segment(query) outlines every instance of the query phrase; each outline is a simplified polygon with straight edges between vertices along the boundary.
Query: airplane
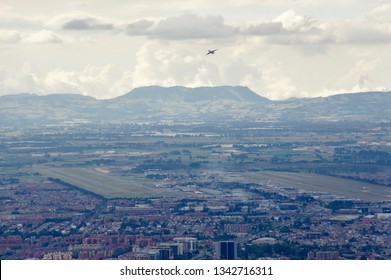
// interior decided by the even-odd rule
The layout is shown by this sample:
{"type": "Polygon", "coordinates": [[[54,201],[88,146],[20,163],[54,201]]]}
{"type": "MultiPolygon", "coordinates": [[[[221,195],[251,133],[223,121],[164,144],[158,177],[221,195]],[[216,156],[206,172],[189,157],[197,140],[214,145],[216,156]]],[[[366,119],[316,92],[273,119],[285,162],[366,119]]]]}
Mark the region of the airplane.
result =
{"type": "Polygon", "coordinates": [[[219,49],[215,49],[213,50],[208,50],[208,53],[205,55],[215,54],[215,52],[219,49]]]}

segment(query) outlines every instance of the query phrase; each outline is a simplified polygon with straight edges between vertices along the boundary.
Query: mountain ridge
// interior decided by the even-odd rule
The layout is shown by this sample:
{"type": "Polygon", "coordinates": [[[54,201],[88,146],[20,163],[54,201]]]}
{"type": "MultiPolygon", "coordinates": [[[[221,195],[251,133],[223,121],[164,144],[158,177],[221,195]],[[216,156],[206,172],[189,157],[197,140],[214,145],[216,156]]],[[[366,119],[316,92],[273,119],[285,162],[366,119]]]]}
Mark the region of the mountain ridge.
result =
{"type": "Polygon", "coordinates": [[[134,98],[168,98],[173,97],[177,98],[180,97],[188,101],[194,101],[202,99],[210,99],[210,97],[223,98],[231,99],[239,101],[270,101],[268,99],[259,95],[251,90],[247,87],[239,86],[196,87],[197,88],[192,88],[180,86],[167,87],[155,86],[149,86],[145,87],[136,88],[129,92],[121,96],[113,99],[134,98]]]}
{"type": "Polygon", "coordinates": [[[367,92],[338,94],[326,97],[306,98],[298,98],[276,101],[268,99],[257,94],[247,87],[237,86],[204,87],[190,88],[178,86],[172,87],[149,86],[135,89],[119,97],[101,100],[93,97],[76,94],[58,94],[40,95],[24,93],[15,95],[0,96],[0,123],[9,125],[16,124],[42,124],[68,122],[78,119],[88,122],[98,122],[159,121],[168,119],[178,121],[232,121],[239,120],[262,121],[349,121],[366,120],[375,121],[384,120],[391,121],[391,110],[387,104],[391,104],[391,92],[367,92]]]}
{"type": "Polygon", "coordinates": [[[134,94],[134,92],[140,92],[142,91],[146,93],[150,90],[161,90],[182,89],[189,91],[201,89],[209,90],[218,89],[238,89],[236,88],[247,90],[261,98],[273,102],[285,102],[293,100],[302,100],[321,99],[325,99],[341,97],[346,96],[364,96],[369,94],[376,95],[391,95],[391,91],[378,91],[356,92],[351,92],[337,93],[327,96],[305,97],[292,97],[287,99],[277,100],[272,100],[257,93],[253,91],[246,86],[206,86],[196,87],[174,86],[167,87],[155,85],[150,86],[144,86],[135,88],[128,92],[122,95],[116,97],[104,99],[98,99],[95,97],[78,93],[58,93],[40,94],[27,92],[23,92],[14,94],[10,94],[0,95],[0,102],[3,98],[26,97],[36,97],[40,98],[55,97],[79,97],[89,99],[93,99],[103,101],[118,99],[130,96],[134,94]]]}

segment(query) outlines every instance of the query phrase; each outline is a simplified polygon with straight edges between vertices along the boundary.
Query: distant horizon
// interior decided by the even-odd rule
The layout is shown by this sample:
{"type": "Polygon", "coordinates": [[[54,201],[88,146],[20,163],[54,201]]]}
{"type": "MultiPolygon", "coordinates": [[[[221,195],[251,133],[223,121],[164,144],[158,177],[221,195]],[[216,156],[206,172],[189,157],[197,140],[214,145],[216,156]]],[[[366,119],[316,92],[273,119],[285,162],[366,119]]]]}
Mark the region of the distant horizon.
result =
{"type": "Polygon", "coordinates": [[[40,96],[65,95],[76,95],[80,96],[91,97],[97,100],[108,100],[113,99],[124,96],[130,93],[135,90],[145,88],[163,88],[167,89],[174,88],[184,88],[188,89],[209,88],[214,88],[233,87],[231,88],[239,87],[248,89],[259,96],[267,99],[273,101],[283,101],[291,99],[309,99],[324,98],[339,95],[355,94],[378,93],[391,93],[391,90],[366,91],[350,92],[337,92],[329,95],[323,96],[299,97],[289,97],[285,99],[272,99],[266,96],[260,94],[247,86],[237,85],[230,85],[208,86],[193,86],[195,87],[178,85],[171,86],[151,85],[146,86],[142,86],[134,88],[120,95],[108,98],[99,98],[86,94],[74,92],[58,92],[44,93],[28,92],[24,92],[9,94],[0,95],[0,100],[1,97],[10,96],[25,95],[24,94],[40,96]]]}

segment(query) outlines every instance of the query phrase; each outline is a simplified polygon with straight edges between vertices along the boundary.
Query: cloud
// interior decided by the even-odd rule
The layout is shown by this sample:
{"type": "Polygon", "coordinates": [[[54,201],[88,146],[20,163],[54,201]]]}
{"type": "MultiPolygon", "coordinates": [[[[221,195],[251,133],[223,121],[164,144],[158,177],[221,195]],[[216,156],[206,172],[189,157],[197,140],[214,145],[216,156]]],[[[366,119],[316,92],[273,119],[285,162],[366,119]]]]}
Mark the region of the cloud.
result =
{"type": "Polygon", "coordinates": [[[238,28],[231,26],[225,24],[223,16],[200,16],[193,14],[183,14],[176,17],[169,17],[160,21],[156,24],[154,24],[150,21],[145,20],[136,22],[127,26],[126,31],[127,35],[144,35],[157,38],[170,40],[191,39],[204,39],[228,37],[234,35],[238,32],[238,28]]]}
{"type": "Polygon", "coordinates": [[[300,32],[307,31],[313,28],[317,25],[315,19],[308,17],[304,17],[296,14],[296,12],[292,10],[288,10],[273,20],[274,22],[278,22],[281,23],[284,29],[291,32],[300,32]]]}
{"type": "Polygon", "coordinates": [[[356,22],[346,22],[339,27],[335,32],[337,41],[337,43],[344,44],[364,44],[368,45],[375,44],[386,44],[391,43],[391,30],[384,29],[383,27],[371,24],[364,21],[358,21],[356,22]]]}
{"type": "MultiPolygon", "coordinates": [[[[166,86],[177,85],[189,86],[218,85],[244,85],[263,95],[273,99],[281,99],[294,96],[318,95],[323,89],[335,92],[339,89],[371,89],[380,84],[389,87],[388,66],[391,62],[389,50],[391,27],[391,5],[384,5],[352,19],[341,19],[342,11],[334,18],[323,19],[302,14],[303,9],[290,10],[270,16],[276,9],[267,9],[258,15],[256,10],[245,19],[236,9],[234,13],[227,12],[228,8],[217,9],[211,4],[215,9],[182,9],[207,13],[218,11],[225,15],[184,14],[162,18],[153,18],[157,13],[149,13],[146,9],[135,18],[126,9],[121,13],[123,22],[116,18],[103,18],[92,13],[78,12],[46,16],[44,21],[36,20],[36,25],[30,28],[17,27],[17,21],[8,19],[9,25],[1,25],[4,20],[0,16],[0,44],[15,44],[11,47],[1,45],[5,49],[0,58],[8,72],[7,79],[21,75],[19,67],[26,61],[37,64],[37,71],[31,71],[12,83],[15,92],[30,91],[39,93],[66,92],[84,93],[100,98],[117,96],[135,87],[154,84],[166,86]],[[208,48],[220,48],[214,56],[204,56],[208,48]],[[45,44],[32,48],[26,53],[27,44],[45,44]],[[47,59],[55,55],[59,59],[55,61],[47,59]],[[65,43],[56,46],[49,43],[65,43]],[[85,65],[94,62],[99,65],[85,65]],[[271,12],[263,18],[267,10],[271,12]],[[119,32],[106,32],[113,29],[119,32]]],[[[244,0],[253,4],[254,9],[261,7],[255,0],[244,0]]],[[[159,15],[176,13],[175,9],[159,15]]],[[[244,3],[236,1],[238,7],[244,3]]],[[[135,8],[133,15],[140,12],[135,8]]],[[[10,83],[4,87],[10,89],[10,83]]]]}
{"type": "Polygon", "coordinates": [[[367,17],[371,20],[380,23],[391,23],[391,4],[387,4],[375,8],[369,13],[367,17]]]}
{"type": "Polygon", "coordinates": [[[175,17],[169,17],[156,22],[146,19],[137,21],[126,26],[125,30],[126,34],[133,36],[143,35],[155,38],[171,40],[225,38],[239,36],[246,36],[250,35],[264,37],[270,44],[289,45],[318,45],[341,44],[387,44],[391,42],[391,5],[384,5],[374,9],[368,13],[352,19],[341,21],[322,21],[313,17],[299,15],[293,10],[289,10],[276,17],[271,21],[253,24],[246,28],[241,29],[237,26],[225,24],[223,16],[200,16],[193,14],[185,14],[175,17]]]}
{"type": "Polygon", "coordinates": [[[236,28],[224,24],[224,20],[222,16],[209,16],[201,17],[196,15],[190,14],[187,14],[176,17],[173,17],[163,20],[159,23],[154,31],[155,36],[175,39],[198,38],[214,38],[231,36],[236,32],[236,28]]]}
{"type": "Polygon", "coordinates": [[[58,14],[46,22],[45,27],[52,30],[74,30],[78,31],[89,30],[101,30],[103,31],[108,30],[112,30],[118,28],[114,20],[97,16],[96,15],[83,12],[74,12],[72,13],[58,14]]]}
{"type": "Polygon", "coordinates": [[[246,31],[246,33],[267,38],[268,42],[273,44],[290,45],[301,45],[310,44],[308,45],[325,44],[335,42],[333,31],[330,25],[320,22],[313,18],[300,16],[294,10],[288,10],[270,22],[266,22],[255,25],[251,25],[246,31]]]}
{"type": "Polygon", "coordinates": [[[266,22],[256,25],[251,25],[246,31],[247,33],[255,35],[262,35],[260,36],[269,35],[274,35],[282,33],[284,31],[283,26],[281,22],[266,22]]]}
{"type": "Polygon", "coordinates": [[[378,7],[374,9],[369,13],[357,18],[349,20],[346,20],[338,24],[337,28],[335,33],[336,33],[338,43],[349,44],[387,44],[391,43],[391,5],[384,5],[378,7]]]}
{"type": "Polygon", "coordinates": [[[196,50],[186,48],[179,43],[154,40],[144,44],[137,53],[137,59],[132,78],[132,83],[133,87],[152,85],[170,86],[179,85],[193,86],[210,85],[216,85],[221,84],[220,71],[219,67],[205,58],[205,53],[201,53],[196,50]]]}
{"type": "Polygon", "coordinates": [[[42,30],[40,31],[35,33],[31,33],[25,37],[23,38],[22,42],[25,43],[37,44],[50,43],[62,43],[63,41],[61,37],[52,31],[46,30],[42,30]]]}
{"type": "Polygon", "coordinates": [[[81,93],[100,98],[105,97],[109,95],[109,90],[108,86],[111,84],[113,66],[109,64],[103,66],[87,65],[82,70],[76,71],[68,71],[57,69],[51,71],[43,78],[41,87],[45,89],[45,92],[74,93],[81,93]]]}
{"type": "Polygon", "coordinates": [[[61,36],[57,34],[52,31],[46,30],[42,30],[38,32],[24,33],[19,31],[11,30],[0,30],[0,43],[5,44],[15,44],[20,43],[33,44],[56,43],[63,43],[63,40],[61,36]]]}
{"type": "Polygon", "coordinates": [[[127,25],[125,29],[126,34],[129,35],[133,36],[138,35],[147,35],[149,31],[149,30],[154,24],[154,22],[152,21],[147,20],[143,19],[145,20],[140,20],[127,25]]]}
{"type": "Polygon", "coordinates": [[[0,30],[0,43],[4,43],[8,44],[15,43],[19,42],[21,39],[21,35],[19,31],[9,30],[0,30]]]}
{"type": "Polygon", "coordinates": [[[378,68],[379,62],[377,59],[359,59],[353,66],[346,74],[336,81],[336,86],[339,88],[343,88],[348,89],[355,92],[362,91],[367,91],[375,87],[375,83],[372,76],[377,66],[378,68]]]}
{"type": "Polygon", "coordinates": [[[302,97],[307,95],[307,93],[300,92],[300,91],[289,76],[284,74],[281,69],[281,65],[275,65],[273,66],[269,66],[264,69],[260,88],[263,96],[272,99],[276,100],[280,100],[287,99],[293,97],[302,97]]]}
{"type": "Polygon", "coordinates": [[[270,44],[291,45],[317,45],[340,44],[386,44],[391,43],[391,5],[384,5],[375,9],[369,13],[360,16],[355,18],[341,21],[321,21],[311,17],[298,15],[295,11],[289,10],[283,13],[269,22],[265,22],[248,27],[245,32],[252,35],[265,37],[270,44]]]}
{"type": "Polygon", "coordinates": [[[67,22],[61,27],[65,30],[110,30],[114,29],[114,28],[113,24],[100,22],[96,19],[92,18],[88,18],[84,19],[75,19],[67,22]]]}
{"type": "Polygon", "coordinates": [[[292,45],[299,44],[326,44],[335,42],[334,33],[332,26],[324,22],[320,22],[313,18],[301,16],[292,10],[288,10],[273,20],[268,22],[262,22],[258,24],[253,24],[246,28],[225,24],[223,16],[200,16],[193,14],[185,14],[175,17],[169,17],[156,22],[144,19],[128,24],[125,28],[125,34],[132,36],[138,36],[142,35],[154,38],[169,40],[206,39],[211,39],[226,38],[251,35],[265,37],[272,44],[292,45]]]}
{"type": "Polygon", "coordinates": [[[205,86],[230,85],[239,85],[248,86],[256,92],[269,98],[276,99],[283,99],[299,95],[304,97],[309,95],[297,86],[285,69],[283,64],[274,62],[275,57],[269,58],[270,52],[264,50],[261,42],[257,42],[256,39],[251,39],[234,46],[221,49],[219,54],[215,57],[205,57],[204,53],[197,53],[197,50],[183,48],[181,43],[160,41],[157,40],[148,42],[142,46],[137,54],[137,64],[133,72],[128,74],[127,79],[128,83],[135,87],[154,85],[169,86],[180,85],[192,87],[205,86]],[[223,52],[230,57],[218,57],[223,52]],[[264,54],[259,55],[260,51],[264,54]]]}
{"type": "MultiPolygon", "coordinates": [[[[114,68],[111,64],[100,66],[90,64],[79,70],[68,71],[58,68],[49,71],[45,73],[36,70],[34,66],[28,63],[25,63],[20,71],[19,75],[13,77],[6,73],[8,78],[5,81],[4,86],[6,93],[34,92],[38,94],[61,93],[73,93],[84,94],[100,98],[106,98],[116,96],[124,92],[112,92],[112,85],[117,83],[114,68]]],[[[117,86],[113,89],[118,89],[118,84],[117,86]]]]}
{"type": "Polygon", "coordinates": [[[0,24],[3,28],[16,30],[21,29],[31,30],[32,29],[38,29],[42,28],[44,20],[45,20],[43,16],[23,16],[16,14],[11,10],[4,9],[0,9],[0,24]]]}

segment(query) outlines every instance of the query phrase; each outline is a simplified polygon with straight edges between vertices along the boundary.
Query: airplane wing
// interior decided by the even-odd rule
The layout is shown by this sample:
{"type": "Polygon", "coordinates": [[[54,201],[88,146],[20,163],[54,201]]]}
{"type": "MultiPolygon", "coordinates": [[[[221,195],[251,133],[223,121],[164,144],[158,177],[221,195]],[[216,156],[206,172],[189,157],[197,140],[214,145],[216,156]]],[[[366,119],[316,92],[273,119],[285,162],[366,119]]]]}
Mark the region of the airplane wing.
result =
{"type": "Polygon", "coordinates": [[[208,50],[208,53],[206,55],[212,54],[216,54],[214,53],[219,49],[216,49],[212,50],[208,50]]]}

